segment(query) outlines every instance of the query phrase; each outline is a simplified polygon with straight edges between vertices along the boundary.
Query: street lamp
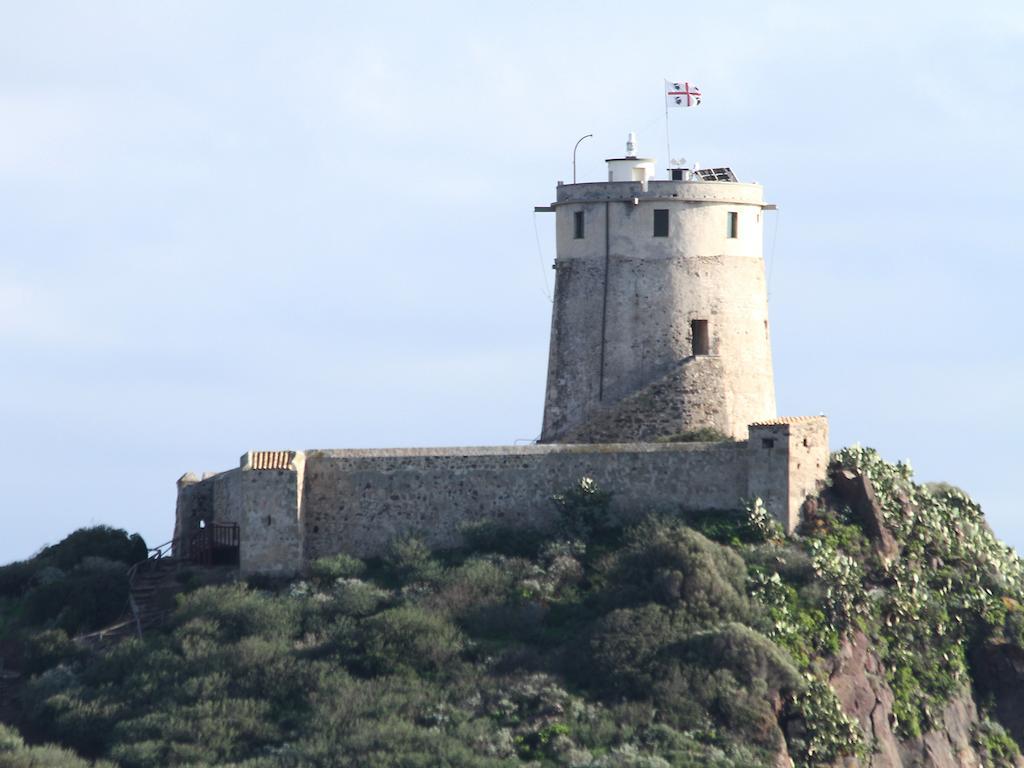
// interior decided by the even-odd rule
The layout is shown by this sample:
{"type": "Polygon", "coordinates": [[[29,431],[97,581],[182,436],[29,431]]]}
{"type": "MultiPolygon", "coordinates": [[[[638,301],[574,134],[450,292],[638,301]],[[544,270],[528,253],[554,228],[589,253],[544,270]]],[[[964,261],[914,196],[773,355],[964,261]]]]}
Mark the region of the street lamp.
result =
{"type": "Polygon", "coordinates": [[[587,134],[579,139],[576,143],[574,147],[573,154],[573,184],[577,183],[576,182],[576,151],[580,143],[584,140],[593,136],[593,134],[587,134]]]}

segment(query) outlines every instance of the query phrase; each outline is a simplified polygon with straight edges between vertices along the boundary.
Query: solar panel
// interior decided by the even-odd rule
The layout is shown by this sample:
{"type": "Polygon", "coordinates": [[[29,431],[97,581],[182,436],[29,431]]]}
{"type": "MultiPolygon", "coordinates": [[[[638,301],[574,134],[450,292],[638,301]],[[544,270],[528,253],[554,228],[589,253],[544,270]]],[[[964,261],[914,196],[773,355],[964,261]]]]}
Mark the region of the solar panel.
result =
{"type": "Polygon", "coordinates": [[[737,178],[731,169],[726,167],[717,168],[699,169],[694,172],[701,180],[710,181],[714,181],[737,182],[737,178]]]}

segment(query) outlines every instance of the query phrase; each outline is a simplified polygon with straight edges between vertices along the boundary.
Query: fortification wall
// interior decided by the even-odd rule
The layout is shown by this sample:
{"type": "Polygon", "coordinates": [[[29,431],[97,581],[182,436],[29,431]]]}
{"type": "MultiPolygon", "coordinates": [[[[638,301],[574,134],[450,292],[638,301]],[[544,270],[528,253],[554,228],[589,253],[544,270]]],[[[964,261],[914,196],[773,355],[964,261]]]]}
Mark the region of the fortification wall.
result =
{"type": "Polygon", "coordinates": [[[613,494],[612,510],[624,523],[652,512],[738,509],[744,500],[759,496],[789,532],[799,523],[802,503],[824,481],[828,463],[827,421],[822,417],[777,420],[750,426],[749,440],[700,443],[542,444],[529,446],[289,452],[250,452],[241,457],[241,467],[200,480],[191,474],[179,481],[176,533],[194,530],[200,520],[238,523],[240,534],[239,560],[242,573],[296,573],[316,558],[341,552],[366,557],[382,554],[396,537],[415,534],[437,549],[459,545],[466,525],[489,520],[512,526],[553,527],[557,515],[551,497],[587,475],[613,494]]]}
{"type": "Polygon", "coordinates": [[[613,512],[626,519],[657,510],[737,509],[747,486],[746,443],[725,442],[698,444],[539,445],[512,447],[351,451],[314,451],[307,454],[304,507],[305,561],[342,551],[362,557],[381,554],[396,536],[415,532],[436,548],[458,545],[465,524],[492,519],[510,525],[550,526],[556,512],[550,496],[569,487],[582,476],[594,477],[600,487],[613,491],[613,512]]]}

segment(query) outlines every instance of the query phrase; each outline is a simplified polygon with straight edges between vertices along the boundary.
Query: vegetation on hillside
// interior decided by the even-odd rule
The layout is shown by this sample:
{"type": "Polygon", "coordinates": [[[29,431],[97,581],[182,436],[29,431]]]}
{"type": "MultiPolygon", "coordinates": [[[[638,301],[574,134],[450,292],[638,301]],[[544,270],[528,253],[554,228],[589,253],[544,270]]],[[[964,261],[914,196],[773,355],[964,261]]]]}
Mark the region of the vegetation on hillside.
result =
{"type": "Polygon", "coordinates": [[[0,638],[9,638],[28,629],[42,627],[72,635],[100,628],[117,618],[125,608],[128,595],[128,584],[124,574],[130,565],[147,557],[146,543],[137,534],[129,536],[126,531],[105,526],[97,526],[76,531],[57,544],[45,548],[33,558],[0,567],[0,638]]]}
{"type": "MultiPolygon", "coordinates": [[[[0,765],[77,765],[72,758],[31,757],[70,748],[84,760],[105,760],[125,768],[175,765],[270,766],[578,766],[582,768],[771,765],[782,747],[802,766],[825,765],[872,748],[856,721],[844,714],[828,681],[828,662],[852,632],[865,633],[879,650],[895,695],[899,732],[908,737],[931,728],[945,701],[972,682],[971,649],[994,640],[1024,648],[1024,570],[1014,554],[995,540],[973,502],[955,488],[914,485],[907,465],[884,463],[872,450],[851,449],[835,455],[840,464],[868,475],[901,553],[883,558],[851,509],[822,503],[797,536],[786,538],[759,501],[732,514],[653,517],[624,529],[608,516],[610,496],[586,479],[554,498],[563,523],[557,535],[481,525],[467,532],[464,550],[434,553],[414,538],[397,541],[387,557],[367,562],[342,555],[317,561],[306,579],[280,583],[262,579],[185,591],[166,629],[98,651],[86,651],[60,634],[76,623],[60,611],[30,609],[46,582],[38,576],[58,562],[17,564],[25,597],[7,596],[4,631],[25,639],[28,681],[20,693],[23,734],[61,747],[26,747],[15,732],[0,729],[0,765]]],[[[978,729],[976,747],[990,766],[1011,765],[1018,746],[989,716],[978,729]]],[[[84,555],[61,568],[70,575],[88,559],[84,555]]]]}

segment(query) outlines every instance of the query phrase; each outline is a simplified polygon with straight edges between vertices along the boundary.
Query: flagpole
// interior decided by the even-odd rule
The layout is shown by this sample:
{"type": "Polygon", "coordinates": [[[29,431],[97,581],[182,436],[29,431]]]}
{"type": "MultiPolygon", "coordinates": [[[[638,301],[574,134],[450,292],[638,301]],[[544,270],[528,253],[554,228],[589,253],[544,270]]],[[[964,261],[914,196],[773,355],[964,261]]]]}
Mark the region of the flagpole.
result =
{"type": "Polygon", "coordinates": [[[663,92],[665,112],[665,124],[667,157],[666,158],[665,167],[671,167],[671,161],[670,137],[669,124],[669,109],[667,95],[667,80],[663,84],[663,92]]]}

